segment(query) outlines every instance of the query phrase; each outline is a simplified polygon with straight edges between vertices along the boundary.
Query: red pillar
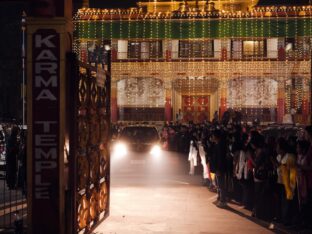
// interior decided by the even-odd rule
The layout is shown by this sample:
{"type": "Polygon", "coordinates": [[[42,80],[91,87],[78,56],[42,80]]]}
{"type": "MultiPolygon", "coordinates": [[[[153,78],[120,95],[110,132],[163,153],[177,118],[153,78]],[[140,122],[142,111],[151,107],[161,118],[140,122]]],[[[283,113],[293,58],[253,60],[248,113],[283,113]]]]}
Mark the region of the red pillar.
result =
{"type": "Polygon", "coordinates": [[[226,110],[226,105],[227,99],[228,98],[222,97],[220,99],[220,104],[219,113],[220,119],[221,119],[223,115],[226,110]]]}
{"type": "Polygon", "coordinates": [[[118,120],[118,111],[117,102],[117,98],[113,97],[115,98],[112,97],[111,100],[111,122],[117,122],[118,120]]]}
{"type": "Polygon", "coordinates": [[[170,97],[166,97],[165,106],[165,121],[169,122],[172,121],[172,112],[171,99],[170,97]]]}
{"type": "Polygon", "coordinates": [[[278,98],[277,103],[277,121],[278,123],[282,123],[283,122],[283,118],[285,113],[285,102],[284,98],[278,98]]]}

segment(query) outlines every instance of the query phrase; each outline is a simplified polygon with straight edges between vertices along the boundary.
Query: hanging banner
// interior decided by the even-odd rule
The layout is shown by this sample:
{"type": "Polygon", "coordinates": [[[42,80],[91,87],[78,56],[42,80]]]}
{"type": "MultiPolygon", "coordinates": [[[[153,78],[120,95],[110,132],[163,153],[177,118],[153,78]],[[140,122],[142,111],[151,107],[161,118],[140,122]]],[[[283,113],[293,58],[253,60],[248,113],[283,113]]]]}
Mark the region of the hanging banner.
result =
{"type": "Polygon", "coordinates": [[[60,119],[60,40],[60,36],[54,29],[39,29],[33,34],[32,43],[32,58],[33,62],[32,89],[32,153],[31,157],[32,167],[32,211],[31,215],[32,219],[32,233],[37,234],[46,233],[61,233],[59,229],[60,215],[60,179],[59,170],[60,153],[59,149],[60,119]]]}

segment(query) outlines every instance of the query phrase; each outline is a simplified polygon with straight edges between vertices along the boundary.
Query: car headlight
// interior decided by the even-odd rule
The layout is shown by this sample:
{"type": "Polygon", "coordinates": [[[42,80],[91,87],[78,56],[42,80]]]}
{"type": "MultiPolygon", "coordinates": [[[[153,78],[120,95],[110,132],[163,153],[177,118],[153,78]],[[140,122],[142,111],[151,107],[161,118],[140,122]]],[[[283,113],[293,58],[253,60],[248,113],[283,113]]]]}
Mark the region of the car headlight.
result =
{"type": "Polygon", "coordinates": [[[154,156],[159,156],[161,153],[161,149],[159,145],[154,145],[151,150],[150,153],[154,156]]]}
{"type": "Polygon", "coordinates": [[[123,143],[119,143],[121,142],[117,143],[114,146],[114,154],[120,156],[125,156],[127,153],[127,146],[123,143]]]}

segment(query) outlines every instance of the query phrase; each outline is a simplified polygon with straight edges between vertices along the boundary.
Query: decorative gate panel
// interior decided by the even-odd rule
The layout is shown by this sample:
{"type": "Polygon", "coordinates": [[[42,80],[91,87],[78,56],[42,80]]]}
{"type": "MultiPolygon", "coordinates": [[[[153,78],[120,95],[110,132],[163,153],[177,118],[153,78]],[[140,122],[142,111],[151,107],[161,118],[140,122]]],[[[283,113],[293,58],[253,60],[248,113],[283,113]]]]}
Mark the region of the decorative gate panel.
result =
{"type": "Polygon", "coordinates": [[[182,103],[183,117],[186,122],[192,121],[197,123],[201,123],[205,121],[205,120],[209,120],[210,108],[210,97],[208,96],[184,96],[183,94],[182,99],[182,103]]]}
{"type": "Polygon", "coordinates": [[[71,134],[74,158],[72,163],[75,176],[72,182],[74,197],[75,199],[73,219],[74,225],[73,233],[91,233],[97,225],[107,217],[109,213],[109,191],[110,181],[109,179],[110,169],[109,140],[110,114],[109,108],[110,104],[110,79],[109,72],[106,65],[106,71],[99,68],[102,72],[97,74],[94,67],[87,67],[81,64],[79,68],[78,80],[76,80],[76,98],[75,102],[76,105],[73,117],[75,122],[75,126],[74,130],[71,134]]]}

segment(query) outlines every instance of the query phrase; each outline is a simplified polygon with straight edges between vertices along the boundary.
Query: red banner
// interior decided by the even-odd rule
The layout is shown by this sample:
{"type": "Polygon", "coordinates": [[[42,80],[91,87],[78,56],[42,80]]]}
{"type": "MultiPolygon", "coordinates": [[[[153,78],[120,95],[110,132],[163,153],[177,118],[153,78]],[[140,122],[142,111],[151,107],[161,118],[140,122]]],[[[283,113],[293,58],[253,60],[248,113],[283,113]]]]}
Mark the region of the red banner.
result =
{"type": "Polygon", "coordinates": [[[32,155],[30,155],[32,164],[32,211],[31,215],[32,221],[32,234],[38,234],[60,233],[59,227],[60,217],[60,177],[59,173],[60,167],[59,163],[60,159],[59,149],[60,107],[60,36],[54,29],[39,29],[33,35],[32,47],[33,51],[32,57],[33,63],[32,90],[32,155]]]}
{"type": "Polygon", "coordinates": [[[187,105],[193,105],[194,101],[193,97],[188,96],[184,96],[184,104],[187,105]]]}
{"type": "Polygon", "coordinates": [[[198,104],[201,105],[207,105],[208,103],[208,97],[199,97],[197,100],[198,104]]]}

